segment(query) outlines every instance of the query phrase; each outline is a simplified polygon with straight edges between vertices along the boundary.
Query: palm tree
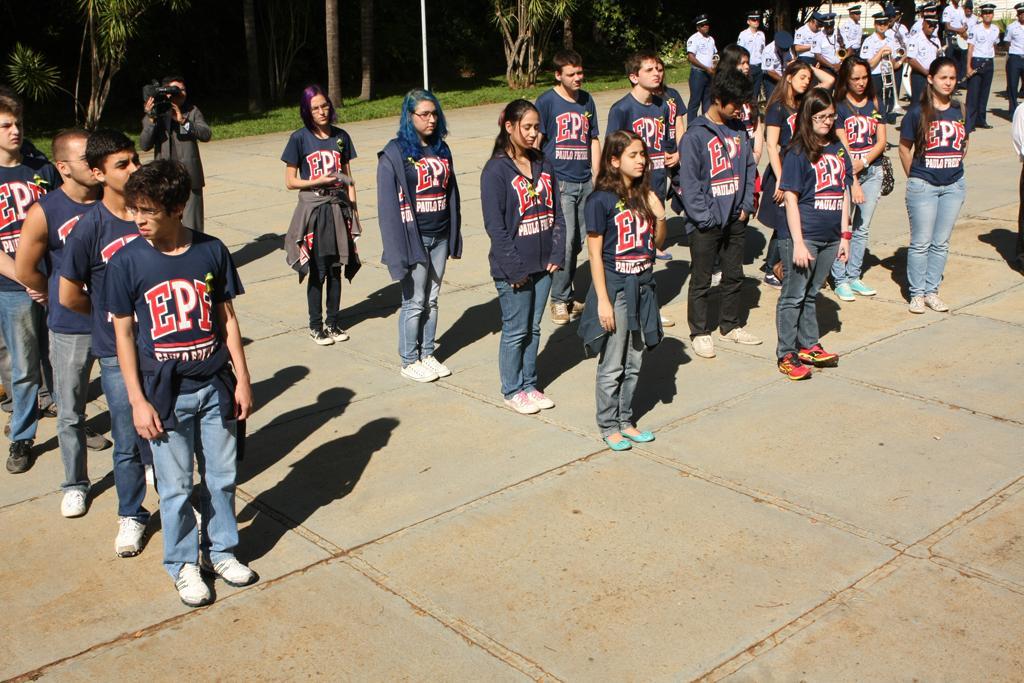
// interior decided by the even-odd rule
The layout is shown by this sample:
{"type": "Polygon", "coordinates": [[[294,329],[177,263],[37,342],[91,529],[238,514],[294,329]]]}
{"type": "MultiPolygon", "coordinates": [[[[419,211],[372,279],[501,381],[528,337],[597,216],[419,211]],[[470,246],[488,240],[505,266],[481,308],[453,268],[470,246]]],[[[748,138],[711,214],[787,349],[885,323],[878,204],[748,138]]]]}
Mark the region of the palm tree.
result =
{"type": "Polygon", "coordinates": [[[367,101],[373,98],[374,90],[373,68],[374,36],[374,0],[361,0],[361,15],[360,20],[362,78],[360,100],[367,101]]]}
{"type": "Polygon", "coordinates": [[[259,74],[258,47],[256,25],[255,7],[254,0],[243,0],[243,17],[247,58],[248,74],[248,111],[254,114],[260,112],[263,108],[262,86],[259,74]]]}
{"type": "Polygon", "coordinates": [[[325,0],[325,13],[326,17],[325,24],[328,72],[328,95],[337,108],[343,105],[341,90],[341,66],[339,36],[339,21],[337,0],[325,0]]]}

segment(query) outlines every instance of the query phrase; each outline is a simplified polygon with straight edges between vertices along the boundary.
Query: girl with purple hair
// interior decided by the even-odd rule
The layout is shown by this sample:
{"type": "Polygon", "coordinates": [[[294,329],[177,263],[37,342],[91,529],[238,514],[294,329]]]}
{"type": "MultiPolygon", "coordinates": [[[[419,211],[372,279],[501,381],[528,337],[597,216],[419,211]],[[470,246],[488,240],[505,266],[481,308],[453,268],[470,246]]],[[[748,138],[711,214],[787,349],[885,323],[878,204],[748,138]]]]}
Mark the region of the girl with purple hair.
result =
{"type": "Polygon", "coordinates": [[[358,216],[355,187],[350,170],[350,161],[358,156],[348,133],[334,125],[335,111],[329,96],[318,86],[312,85],[304,89],[300,103],[300,114],[305,126],[291,134],[281,158],[286,165],[285,188],[299,191],[299,199],[287,233],[285,246],[287,263],[298,272],[300,282],[308,275],[307,290],[310,336],[316,344],[324,346],[348,340],[349,336],[339,324],[342,267],[350,282],[360,264],[354,241],[361,231],[358,216]],[[325,285],[326,289],[326,318],[322,307],[325,285]]]}

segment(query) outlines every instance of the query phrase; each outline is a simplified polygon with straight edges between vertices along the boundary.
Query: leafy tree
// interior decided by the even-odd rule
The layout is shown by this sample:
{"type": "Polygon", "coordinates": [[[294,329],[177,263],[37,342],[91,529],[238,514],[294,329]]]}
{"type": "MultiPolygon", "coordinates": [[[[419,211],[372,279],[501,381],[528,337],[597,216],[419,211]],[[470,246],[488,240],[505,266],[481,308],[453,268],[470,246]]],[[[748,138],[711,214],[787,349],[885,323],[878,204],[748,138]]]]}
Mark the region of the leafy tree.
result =
{"type": "Polygon", "coordinates": [[[286,93],[288,82],[293,70],[295,59],[307,43],[310,25],[310,3],[299,0],[266,0],[260,4],[263,8],[262,23],[265,33],[266,55],[266,63],[269,81],[269,95],[272,101],[280,102],[286,93]]]}
{"type": "Polygon", "coordinates": [[[493,0],[493,20],[501,32],[506,62],[506,78],[510,89],[522,89],[535,84],[555,27],[562,24],[577,6],[580,0],[493,0]]]}

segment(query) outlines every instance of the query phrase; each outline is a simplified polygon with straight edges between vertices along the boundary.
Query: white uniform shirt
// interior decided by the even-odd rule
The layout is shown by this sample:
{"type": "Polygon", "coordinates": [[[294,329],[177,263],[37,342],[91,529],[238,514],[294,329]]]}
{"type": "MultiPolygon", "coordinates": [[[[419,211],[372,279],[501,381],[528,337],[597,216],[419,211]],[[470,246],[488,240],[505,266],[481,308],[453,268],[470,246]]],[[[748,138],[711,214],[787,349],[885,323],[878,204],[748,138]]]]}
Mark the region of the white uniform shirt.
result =
{"type": "Polygon", "coordinates": [[[1009,54],[1018,55],[1024,55],[1024,25],[1018,21],[1014,21],[1013,23],[1008,25],[1004,41],[1009,43],[1009,54]]]}
{"type": "MultiPolygon", "coordinates": [[[[861,58],[870,62],[880,50],[888,45],[888,41],[881,35],[877,32],[874,32],[864,39],[860,52],[861,58]]],[[[871,75],[881,75],[881,65],[883,60],[880,60],[877,66],[872,69],[871,75]]]]}
{"type": "Polygon", "coordinates": [[[792,55],[790,51],[784,51],[780,60],[779,52],[773,41],[766,46],[762,54],[762,71],[770,71],[780,76],[784,73],[784,66],[783,59],[787,65],[792,59],[792,55]]]}
{"type": "Polygon", "coordinates": [[[968,35],[968,45],[974,45],[973,58],[994,58],[995,54],[995,46],[999,41],[999,28],[993,23],[986,29],[983,24],[979,24],[971,29],[968,35]]]}
{"type": "Polygon", "coordinates": [[[918,18],[913,24],[909,32],[909,36],[914,36],[918,34],[921,30],[922,25],[924,20],[922,18],[918,18]]]}
{"type": "Polygon", "coordinates": [[[765,48],[765,35],[760,29],[752,32],[749,28],[740,32],[737,42],[738,45],[745,48],[750,54],[750,66],[761,66],[763,59],[762,54],[765,48]]]}
{"type": "Polygon", "coordinates": [[[841,23],[837,30],[842,34],[844,43],[848,50],[854,53],[860,48],[862,42],[863,34],[861,25],[848,18],[841,23]]]}
{"type": "Polygon", "coordinates": [[[922,32],[915,34],[908,40],[907,51],[908,58],[915,59],[923,68],[928,69],[939,53],[940,45],[934,33],[930,39],[922,32]]]}
{"type": "Polygon", "coordinates": [[[1012,123],[1012,144],[1021,161],[1024,162],[1024,106],[1018,106],[1014,113],[1012,123]]]}
{"type": "Polygon", "coordinates": [[[980,20],[978,16],[973,14],[969,17],[965,17],[965,25],[967,26],[968,32],[980,23],[980,20]]]}
{"type": "Polygon", "coordinates": [[[950,3],[943,9],[941,21],[944,25],[949,24],[951,28],[956,29],[964,27],[966,23],[966,16],[962,7],[955,7],[950,3]]]}
{"type": "MultiPolygon", "coordinates": [[[[816,39],[816,32],[811,29],[806,23],[795,31],[794,36],[794,45],[813,47],[816,39]]],[[[812,51],[800,52],[797,56],[810,58],[812,51]]]]}
{"type": "Polygon", "coordinates": [[[696,32],[687,39],[686,47],[688,54],[693,54],[699,63],[708,68],[713,67],[713,57],[717,52],[714,38],[709,35],[704,37],[700,32],[696,32]]]}
{"type": "Polygon", "coordinates": [[[901,44],[894,29],[890,28],[885,33],[885,41],[892,51],[892,58],[896,59],[897,51],[903,49],[901,44]]]}
{"type": "Polygon", "coordinates": [[[828,36],[823,29],[816,34],[816,40],[811,52],[814,55],[820,55],[828,64],[837,66],[841,60],[837,57],[837,51],[836,36],[834,32],[832,36],[828,36]]]}

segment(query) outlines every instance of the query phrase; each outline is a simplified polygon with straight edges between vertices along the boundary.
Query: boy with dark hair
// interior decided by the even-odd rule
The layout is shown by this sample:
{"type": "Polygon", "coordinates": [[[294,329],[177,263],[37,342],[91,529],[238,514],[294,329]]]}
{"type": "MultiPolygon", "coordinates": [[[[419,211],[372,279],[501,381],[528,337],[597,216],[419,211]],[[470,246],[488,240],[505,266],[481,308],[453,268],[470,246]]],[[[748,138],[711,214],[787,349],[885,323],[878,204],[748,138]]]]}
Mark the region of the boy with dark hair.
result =
{"type": "MultiPolygon", "coordinates": [[[[138,236],[138,231],[125,204],[124,190],[129,176],[139,168],[138,157],[133,142],[119,131],[97,130],[89,135],[84,154],[92,175],[102,188],[102,199],[81,217],[67,241],[60,270],[59,299],[61,306],[79,314],[91,316],[91,355],[99,361],[103,393],[109,409],[114,446],[112,455],[114,482],[118,498],[119,531],[115,543],[115,553],[125,558],[139,554],[149,514],[142,504],[145,494],[145,471],[131,420],[124,380],[116,356],[112,324],[101,304],[109,260],[116,251],[138,236]]],[[[61,508],[66,517],[85,514],[88,483],[86,479],[77,499],[61,508]]]]}
{"type": "Polygon", "coordinates": [[[535,104],[540,116],[541,147],[547,159],[551,160],[559,186],[560,200],[566,225],[565,254],[565,266],[553,274],[551,293],[551,316],[553,324],[562,325],[578,318],[583,307],[574,301],[572,285],[585,231],[584,206],[593,188],[593,182],[599,168],[601,152],[597,111],[593,99],[581,86],[584,76],[582,56],[571,50],[561,50],[553,56],[556,85],[538,97],[535,104]]]}
{"type": "MultiPolygon", "coordinates": [[[[47,294],[48,300],[49,355],[53,358],[54,398],[57,410],[57,431],[65,475],[62,487],[65,493],[73,489],[85,490],[89,484],[86,455],[87,446],[107,448],[111,442],[85,428],[85,410],[92,359],[90,352],[90,321],[88,316],[69,310],[59,303],[59,278],[67,240],[83,214],[90,210],[100,196],[100,185],[92,174],[85,157],[88,132],[79,129],[61,131],[53,138],[52,147],[56,167],[64,181],[61,187],[45,195],[30,208],[23,225],[15,261],[17,278],[29,288],[47,294]]],[[[68,512],[78,512],[77,500],[68,500],[68,512]]]]}
{"type": "Polygon", "coordinates": [[[708,316],[708,296],[716,255],[720,257],[722,273],[720,315],[720,339],[742,344],[756,345],[763,342],[742,328],[740,309],[743,251],[747,222],[753,209],[753,196],[756,168],[751,143],[740,120],[743,106],[752,100],[753,87],[749,78],[737,70],[717,73],[712,82],[712,104],[706,115],[695,120],[683,136],[679,177],[691,250],[691,271],[688,294],[688,320],[694,352],[705,359],[716,356],[711,336],[712,324],[708,316]]]}
{"type": "Polygon", "coordinates": [[[45,294],[31,289],[17,280],[14,258],[20,238],[22,224],[31,206],[42,196],[60,185],[61,177],[47,159],[23,154],[23,107],[19,98],[4,89],[0,94],[0,331],[9,354],[11,369],[11,392],[13,396],[13,412],[9,424],[11,445],[6,466],[9,473],[23,473],[31,467],[31,450],[36,432],[38,416],[38,397],[41,381],[41,340],[45,338],[45,294]]]}
{"type": "Polygon", "coordinates": [[[135,427],[142,437],[150,440],[158,485],[164,538],[164,566],[174,581],[182,603],[194,608],[210,603],[213,597],[200,575],[200,568],[234,586],[246,586],[258,580],[257,574],[234,557],[238,536],[235,508],[237,429],[253,410],[252,393],[242,340],[231,300],[244,291],[228,250],[221,241],[183,226],[182,216],[190,191],[190,179],[180,162],[159,159],[141,168],[127,183],[126,200],[143,239],[134,240],[112,258],[104,298],[105,308],[113,314],[118,354],[132,408],[135,427]],[[190,500],[195,461],[200,471],[201,542],[190,500]],[[138,338],[132,316],[138,319],[138,338]]]}

